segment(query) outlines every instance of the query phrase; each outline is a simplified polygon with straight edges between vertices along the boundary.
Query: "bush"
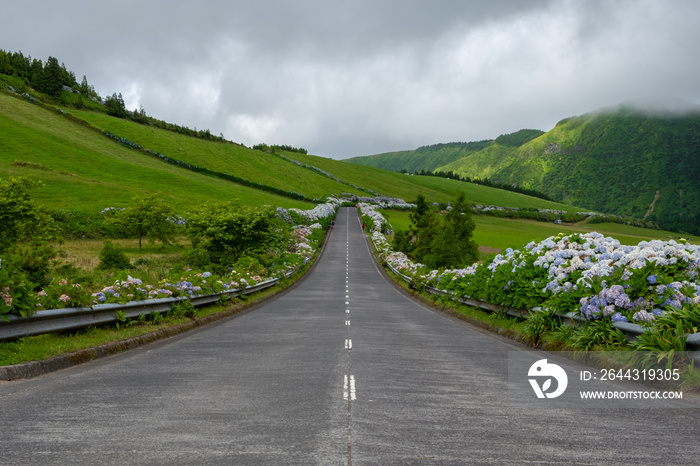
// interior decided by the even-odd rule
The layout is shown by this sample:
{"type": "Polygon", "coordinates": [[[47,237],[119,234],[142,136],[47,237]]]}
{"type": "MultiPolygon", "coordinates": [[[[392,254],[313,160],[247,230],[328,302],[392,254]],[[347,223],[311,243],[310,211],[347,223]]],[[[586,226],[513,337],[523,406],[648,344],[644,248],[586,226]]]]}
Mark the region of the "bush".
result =
{"type": "Polygon", "coordinates": [[[270,206],[258,207],[241,206],[238,201],[208,204],[190,215],[187,225],[188,231],[194,247],[199,248],[209,253],[212,262],[221,265],[233,264],[242,256],[263,254],[270,250],[279,252],[284,251],[291,238],[289,226],[276,217],[276,210],[270,206]]]}
{"type": "Polygon", "coordinates": [[[20,268],[20,257],[13,255],[4,257],[0,262],[0,318],[7,320],[6,314],[16,314],[24,317],[32,315],[35,310],[36,297],[33,291],[35,284],[29,281],[20,268]]]}
{"type": "Polygon", "coordinates": [[[99,254],[100,261],[97,268],[102,270],[111,269],[118,269],[123,270],[131,267],[131,263],[125,253],[117,247],[113,245],[111,241],[107,241],[99,254]]]}
{"type": "Polygon", "coordinates": [[[98,212],[80,211],[71,211],[59,210],[51,212],[51,216],[56,224],[60,226],[61,234],[66,238],[89,239],[95,239],[105,237],[116,238],[125,236],[119,232],[115,226],[106,221],[106,217],[98,212]]]}
{"type": "Polygon", "coordinates": [[[112,210],[112,215],[107,217],[106,223],[115,226],[117,230],[127,235],[138,237],[140,250],[142,247],[142,239],[146,238],[152,242],[159,240],[163,245],[170,244],[174,239],[176,232],[176,225],[171,220],[175,215],[174,211],[154,193],[141,197],[132,198],[132,205],[122,210],[112,210]]]}
{"type": "Polygon", "coordinates": [[[46,286],[51,280],[49,276],[50,263],[52,259],[56,257],[56,251],[46,243],[34,241],[28,247],[20,249],[20,267],[30,281],[35,282],[40,287],[46,286]]]}
{"type": "Polygon", "coordinates": [[[49,215],[31,199],[30,193],[31,189],[39,187],[42,183],[20,177],[11,177],[7,180],[0,181],[0,249],[7,249],[15,245],[18,241],[26,239],[39,238],[47,240],[56,239],[57,227],[49,215]]]}
{"type": "Polygon", "coordinates": [[[46,287],[38,293],[38,298],[40,306],[44,309],[57,309],[69,307],[89,307],[92,303],[92,297],[88,290],[82,285],[78,283],[71,283],[64,278],[59,280],[55,279],[46,287]]]}
{"type": "Polygon", "coordinates": [[[190,250],[186,253],[186,261],[192,268],[197,269],[202,269],[204,270],[211,266],[212,262],[211,256],[209,252],[205,248],[201,247],[197,247],[190,250]]]}

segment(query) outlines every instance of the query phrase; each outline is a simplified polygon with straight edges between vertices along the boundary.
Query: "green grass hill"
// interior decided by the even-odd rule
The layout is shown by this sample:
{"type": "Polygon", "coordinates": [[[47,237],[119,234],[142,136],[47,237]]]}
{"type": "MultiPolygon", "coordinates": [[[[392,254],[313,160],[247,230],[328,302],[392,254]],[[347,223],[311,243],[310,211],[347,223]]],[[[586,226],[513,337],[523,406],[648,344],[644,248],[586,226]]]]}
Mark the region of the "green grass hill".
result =
{"type": "Polygon", "coordinates": [[[44,186],[35,193],[38,200],[49,208],[73,210],[100,210],[106,207],[123,207],[133,198],[149,192],[160,192],[172,206],[185,210],[209,200],[239,199],[242,203],[253,205],[268,204],[285,207],[311,208],[312,200],[346,193],[366,196],[381,195],[413,201],[420,193],[433,202],[450,202],[458,189],[464,191],[472,203],[524,208],[544,208],[576,211],[581,209],[493,188],[434,177],[412,176],[296,152],[268,153],[226,141],[204,139],[109,115],[98,109],[77,109],[35,93],[32,100],[3,88],[0,92],[0,177],[25,176],[42,181],[44,186]],[[157,153],[183,164],[166,163],[157,153]],[[195,172],[186,166],[203,168],[195,172]],[[117,140],[107,134],[123,138],[117,140]]]}
{"type": "Polygon", "coordinates": [[[450,172],[473,179],[488,179],[492,182],[540,191],[555,200],[603,212],[645,219],[677,231],[700,232],[700,109],[683,114],[655,113],[626,104],[562,120],[546,134],[525,130],[490,141],[437,145],[406,152],[351,159],[354,163],[380,165],[393,170],[426,170],[438,172],[450,172]]]}
{"type": "MultiPolygon", "coordinates": [[[[9,80],[17,90],[23,82],[0,75],[0,179],[12,176],[22,176],[41,181],[43,186],[31,194],[39,203],[52,210],[94,214],[107,207],[127,207],[133,199],[155,191],[161,193],[164,201],[184,214],[208,201],[239,199],[241,203],[254,206],[265,205],[311,209],[317,200],[329,195],[355,194],[361,196],[383,195],[413,202],[420,193],[430,202],[446,203],[453,200],[457,191],[463,191],[470,203],[525,209],[549,209],[577,212],[585,209],[474,183],[439,177],[404,174],[386,169],[360,165],[307,154],[303,151],[275,149],[268,151],[256,150],[200,132],[154,120],[108,115],[103,104],[78,99],[72,93],[47,96],[28,87],[16,92],[6,87],[9,80]]],[[[478,215],[480,245],[493,248],[523,245],[538,236],[548,236],[567,229],[609,231],[618,237],[614,224],[569,226],[478,215]]],[[[425,148],[426,152],[458,153],[462,145],[472,155],[454,159],[453,163],[500,153],[507,154],[540,144],[550,136],[534,130],[524,130],[489,141],[452,145],[438,145],[425,148]]],[[[639,240],[654,237],[653,231],[630,228],[629,237],[639,240]]],[[[401,214],[392,212],[391,217],[400,224],[401,214]]],[[[563,122],[556,130],[563,132],[566,126],[563,122]]],[[[667,232],[658,232],[664,239],[671,235],[667,232]]]]}

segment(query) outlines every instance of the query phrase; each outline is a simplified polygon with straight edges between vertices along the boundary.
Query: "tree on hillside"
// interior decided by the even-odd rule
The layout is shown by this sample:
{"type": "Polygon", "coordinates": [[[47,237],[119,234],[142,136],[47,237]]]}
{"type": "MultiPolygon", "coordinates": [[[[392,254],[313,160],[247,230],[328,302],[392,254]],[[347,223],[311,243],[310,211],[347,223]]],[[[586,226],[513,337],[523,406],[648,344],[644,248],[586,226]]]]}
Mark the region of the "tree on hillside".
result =
{"type": "Polygon", "coordinates": [[[12,72],[11,59],[11,55],[0,48],[0,74],[10,75],[12,72]]]}
{"type": "Polygon", "coordinates": [[[114,93],[110,96],[106,97],[105,102],[105,106],[107,114],[120,118],[126,117],[128,113],[126,109],[124,101],[121,93],[114,93]]]}
{"type": "Polygon", "coordinates": [[[26,57],[20,52],[14,52],[11,57],[11,65],[13,70],[13,74],[21,78],[30,78],[30,67],[31,61],[30,57],[26,57]]]}
{"type": "Polygon", "coordinates": [[[42,82],[44,69],[41,60],[37,59],[32,59],[29,69],[29,75],[28,77],[30,85],[35,89],[39,90],[42,82]]]}
{"type": "Polygon", "coordinates": [[[49,57],[38,81],[37,86],[37,90],[46,94],[54,96],[59,92],[64,84],[62,70],[57,59],[53,57],[49,57]]]}

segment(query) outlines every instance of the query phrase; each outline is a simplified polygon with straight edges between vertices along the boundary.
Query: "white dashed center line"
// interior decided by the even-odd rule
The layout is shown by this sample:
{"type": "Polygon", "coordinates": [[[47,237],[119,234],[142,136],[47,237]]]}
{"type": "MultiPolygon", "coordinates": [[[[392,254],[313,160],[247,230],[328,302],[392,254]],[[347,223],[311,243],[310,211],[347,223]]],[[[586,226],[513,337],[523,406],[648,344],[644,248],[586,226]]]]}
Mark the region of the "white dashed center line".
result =
{"type": "Polygon", "coordinates": [[[353,375],[344,375],[344,400],[356,400],[355,380],[353,375]]]}

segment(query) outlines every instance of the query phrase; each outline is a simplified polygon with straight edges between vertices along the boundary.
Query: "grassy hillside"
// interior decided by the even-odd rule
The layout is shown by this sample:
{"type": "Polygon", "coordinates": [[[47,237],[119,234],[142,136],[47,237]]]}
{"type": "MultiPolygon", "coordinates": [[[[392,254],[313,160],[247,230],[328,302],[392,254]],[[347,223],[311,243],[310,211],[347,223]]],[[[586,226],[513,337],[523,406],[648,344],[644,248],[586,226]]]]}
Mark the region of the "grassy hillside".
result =
{"type": "Polygon", "coordinates": [[[48,207],[70,209],[92,209],[126,205],[133,197],[156,191],[164,193],[169,203],[179,208],[186,209],[212,199],[224,200],[238,198],[246,204],[255,205],[271,204],[283,206],[308,208],[309,204],[226,181],[202,175],[164,163],[156,158],[123,146],[84,125],[78,124],[55,110],[50,110],[4,92],[0,93],[0,176],[22,175],[41,180],[45,185],[35,193],[38,200],[48,207]]]}
{"type": "Polygon", "coordinates": [[[667,227],[696,232],[700,213],[700,160],[697,156],[700,145],[700,114],[682,116],[654,115],[623,106],[564,120],[548,133],[516,149],[495,154],[484,151],[444,167],[469,176],[487,175],[493,180],[520,185],[542,191],[555,199],[601,211],[649,219],[667,227]]]}
{"type": "Polygon", "coordinates": [[[394,171],[405,171],[410,173],[427,171],[432,172],[485,150],[490,150],[495,146],[506,148],[516,148],[545,133],[540,130],[524,129],[514,133],[501,135],[494,140],[485,140],[474,142],[461,142],[443,143],[420,147],[414,150],[384,153],[375,155],[356,157],[345,160],[357,164],[376,167],[394,171]]]}
{"type": "Polygon", "coordinates": [[[418,172],[425,171],[431,172],[440,167],[479,151],[491,145],[494,141],[481,141],[479,142],[457,142],[424,146],[414,150],[392,152],[374,155],[349,158],[346,162],[396,171],[418,172]]]}
{"type": "Polygon", "coordinates": [[[527,208],[544,208],[574,211],[579,209],[493,188],[434,177],[410,176],[388,171],[300,153],[282,153],[283,157],[249,149],[236,144],[204,140],[117,118],[93,111],[47,107],[3,91],[0,96],[0,176],[21,175],[42,180],[45,186],[34,194],[47,207],[74,210],[98,210],[110,206],[119,207],[127,205],[133,197],[154,191],[162,192],[169,203],[183,211],[212,199],[224,200],[236,198],[249,205],[269,204],[286,207],[310,208],[310,204],[217,178],[203,175],[165,163],[152,155],[119,144],[102,133],[108,131],[152,150],[189,163],[232,174],[256,182],[314,197],[345,193],[369,195],[369,191],[410,201],[422,193],[430,202],[450,202],[458,190],[463,190],[472,203],[527,208]],[[308,166],[317,168],[332,176],[323,175],[308,166]],[[287,159],[306,165],[301,166],[287,159]]]}
{"type": "Polygon", "coordinates": [[[415,200],[418,194],[423,194],[429,202],[449,202],[453,200],[458,190],[463,191],[470,203],[485,205],[493,205],[509,207],[564,210],[571,212],[583,211],[583,209],[567,205],[490,187],[430,176],[407,175],[386,170],[310,155],[286,153],[285,155],[304,164],[316,167],[329,173],[347,182],[373,189],[387,196],[397,197],[410,201],[415,200]]]}
{"type": "Polygon", "coordinates": [[[237,144],[204,140],[141,124],[132,121],[110,117],[103,113],[70,109],[63,110],[103,130],[125,138],[146,148],[175,159],[216,171],[234,175],[252,182],[274,187],[291,192],[300,193],[310,199],[339,194],[345,192],[362,195],[363,191],[337,182],[330,178],[296,165],[276,155],[248,148],[237,144]]]}
{"type": "Polygon", "coordinates": [[[467,150],[465,143],[428,146],[437,149],[432,151],[422,148],[412,151],[349,159],[354,163],[382,166],[398,171],[425,167],[437,172],[453,172],[461,177],[487,179],[494,183],[540,191],[555,200],[597,211],[646,219],[672,230],[700,233],[700,159],[697,154],[700,143],[700,109],[681,114],[653,113],[628,104],[562,120],[550,131],[544,134],[536,130],[524,130],[489,141],[474,143],[477,150],[467,150]],[[449,158],[442,154],[452,150],[450,162],[438,165],[449,158]]]}

